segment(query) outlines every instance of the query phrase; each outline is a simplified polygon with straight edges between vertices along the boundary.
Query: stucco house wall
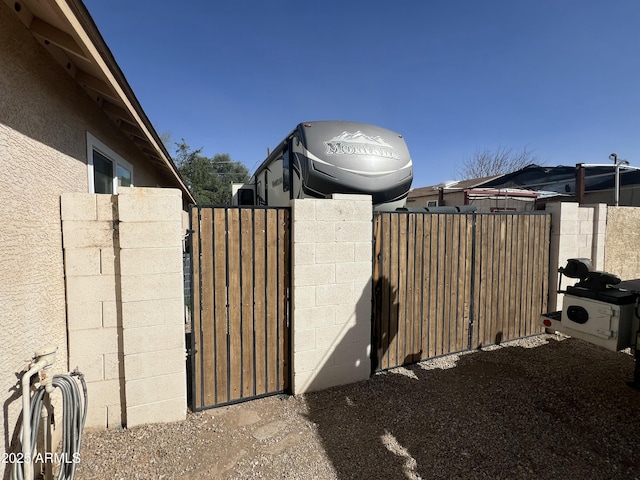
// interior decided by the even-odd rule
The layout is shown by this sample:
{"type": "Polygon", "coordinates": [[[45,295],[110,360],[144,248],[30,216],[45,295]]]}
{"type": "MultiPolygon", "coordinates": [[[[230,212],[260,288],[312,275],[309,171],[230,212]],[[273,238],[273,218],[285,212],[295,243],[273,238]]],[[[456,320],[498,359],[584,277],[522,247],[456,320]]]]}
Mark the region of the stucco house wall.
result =
{"type": "Polygon", "coordinates": [[[0,452],[9,449],[20,412],[20,392],[14,389],[17,377],[35,351],[48,344],[58,345],[58,355],[54,370],[60,372],[68,370],[64,277],[60,210],[60,195],[65,192],[88,192],[87,149],[87,131],[133,165],[133,181],[136,186],[164,186],[170,181],[148,164],[144,156],[101,110],[98,106],[37,42],[4,2],[0,2],[0,162],[3,168],[0,177],[0,308],[3,330],[0,340],[0,400],[3,405],[3,439],[0,452]]]}
{"type": "Polygon", "coordinates": [[[640,243],[640,209],[636,207],[608,207],[607,215],[605,249],[604,270],[619,276],[624,280],[628,280],[640,278],[640,253],[637,248],[640,243]]]}

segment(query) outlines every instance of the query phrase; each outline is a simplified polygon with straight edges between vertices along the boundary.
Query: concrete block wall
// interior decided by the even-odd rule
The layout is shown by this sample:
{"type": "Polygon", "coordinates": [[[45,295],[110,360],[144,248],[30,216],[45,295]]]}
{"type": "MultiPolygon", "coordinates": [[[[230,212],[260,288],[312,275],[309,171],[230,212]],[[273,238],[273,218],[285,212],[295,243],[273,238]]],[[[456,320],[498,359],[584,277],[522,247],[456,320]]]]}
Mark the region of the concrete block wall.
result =
{"type": "Polygon", "coordinates": [[[182,200],[180,191],[167,189],[135,188],[121,188],[118,197],[122,315],[127,427],[146,423],[174,421],[186,418],[186,378],[184,332],[184,301],[182,261],[182,200]]]}
{"type": "Polygon", "coordinates": [[[122,338],[122,325],[118,310],[118,277],[119,269],[117,251],[117,197],[110,195],[93,195],[82,193],[64,193],[61,198],[61,210],[65,269],[69,365],[70,370],[78,367],[85,376],[90,397],[87,426],[115,427],[124,423],[122,406],[124,381],[119,344],[122,338]]]}
{"type": "Polygon", "coordinates": [[[371,322],[372,227],[372,204],[370,195],[336,195],[329,199],[305,199],[292,201],[292,239],[293,271],[292,290],[293,326],[293,392],[297,394],[366,379],[370,376],[371,322]]]}
{"type": "Polygon", "coordinates": [[[184,337],[184,308],[182,266],[182,200],[179,190],[144,188],[121,188],[118,195],[63,194],[62,211],[66,278],[70,368],[77,366],[86,375],[89,393],[88,427],[109,428],[120,425],[133,426],[145,423],[162,422],[184,419],[186,415],[186,379],[184,337]]]}
{"type": "MultiPolygon", "coordinates": [[[[566,261],[570,258],[590,258],[595,270],[603,270],[605,266],[605,243],[607,208],[606,204],[583,205],[573,202],[548,203],[546,209],[552,216],[549,282],[549,310],[560,310],[562,305],[562,295],[557,293],[558,283],[558,268],[566,265],[566,261]]],[[[563,277],[562,287],[575,284],[576,280],[563,277]]]]}

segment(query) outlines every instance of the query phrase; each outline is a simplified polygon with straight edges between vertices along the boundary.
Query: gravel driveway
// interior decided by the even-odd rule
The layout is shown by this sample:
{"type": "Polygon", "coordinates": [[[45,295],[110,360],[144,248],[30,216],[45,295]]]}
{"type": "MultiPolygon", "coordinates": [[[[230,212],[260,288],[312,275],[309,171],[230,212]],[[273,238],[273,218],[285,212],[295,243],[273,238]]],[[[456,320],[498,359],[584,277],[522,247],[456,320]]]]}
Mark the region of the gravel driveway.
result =
{"type": "Polygon", "coordinates": [[[574,339],[542,335],[471,353],[444,357],[377,375],[364,382],[293,397],[277,396],[192,414],[183,422],[85,434],[77,479],[342,479],[571,479],[640,479],[640,393],[625,385],[633,374],[633,359],[629,354],[610,352],[574,339]]]}

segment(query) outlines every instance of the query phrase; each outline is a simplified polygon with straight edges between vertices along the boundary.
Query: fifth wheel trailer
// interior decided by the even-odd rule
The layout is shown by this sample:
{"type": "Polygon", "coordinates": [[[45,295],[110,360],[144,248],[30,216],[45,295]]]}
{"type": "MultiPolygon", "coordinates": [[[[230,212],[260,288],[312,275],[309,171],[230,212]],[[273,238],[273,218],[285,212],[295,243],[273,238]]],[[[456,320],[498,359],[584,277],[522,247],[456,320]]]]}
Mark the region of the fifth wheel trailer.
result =
{"type": "Polygon", "coordinates": [[[240,205],[288,206],[291,199],[308,198],[325,198],[333,193],[356,194],[368,194],[372,196],[374,210],[387,211],[404,207],[413,177],[412,160],[402,135],[377,126],[347,121],[318,121],[301,123],[274,149],[257,169],[247,184],[233,184],[232,189],[232,204],[240,205]]]}

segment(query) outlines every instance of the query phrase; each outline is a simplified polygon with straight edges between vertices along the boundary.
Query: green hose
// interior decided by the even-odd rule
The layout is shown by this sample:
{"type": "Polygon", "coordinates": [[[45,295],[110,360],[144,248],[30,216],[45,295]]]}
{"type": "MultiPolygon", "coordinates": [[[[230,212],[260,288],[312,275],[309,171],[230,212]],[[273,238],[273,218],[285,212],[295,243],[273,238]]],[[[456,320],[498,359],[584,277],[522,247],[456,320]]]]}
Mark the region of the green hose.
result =
{"type": "MultiPolygon", "coordinates": [[[[59,388],[61,392],[63,408],[62,417],[62,441],[60,458],[62,459],[58,476],[58,480],[70,480],[74,478],[77,464],[80,459],[80,453],[82,434],[86,418],[88,398],[86,384],[83,374],[76,370],[67,375],[54,375],[52,382],[53,388],[59,388]],[[82,397],[77,381],[72,377],[78,377],[84,393],[82,397]]],[[[43,385],[35,392],[31,401],[30,422],[31,427],[30,450],[30,459],[34,459],[43,402],[46,391],[43,385]]],[[[24,478],[23,463],[15,462],[13,466],[11,480],[32,480],[24,478]]],[[[25,420],[23,411],[23,423],[25,420]]]]}

